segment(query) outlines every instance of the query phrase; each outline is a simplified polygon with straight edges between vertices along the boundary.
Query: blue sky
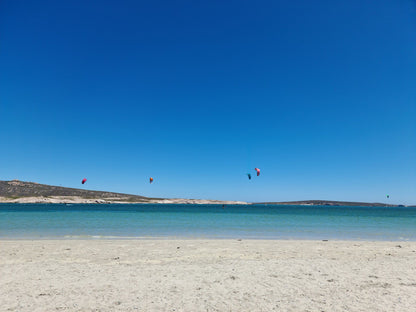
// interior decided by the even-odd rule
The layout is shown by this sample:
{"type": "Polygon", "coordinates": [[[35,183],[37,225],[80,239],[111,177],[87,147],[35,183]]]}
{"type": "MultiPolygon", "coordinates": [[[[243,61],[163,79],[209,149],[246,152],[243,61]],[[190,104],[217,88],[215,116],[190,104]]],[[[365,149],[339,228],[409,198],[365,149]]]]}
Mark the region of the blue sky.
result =
{"type": "Polygon", "coordinates": [[[3,0],[0,6],[0,180],[14,179],[81,188],[81,178],[88,178],[85,188],[130,193],[156,197],[204,198],[255,201],[272,201],[318,199],[364,201],[385,201],[388,193],[392,203],[416,204],[416,5],[414,1],[358,1],[178,1],[33,1],[3,0]],[[262,168],[261,176],[248,180],[245,174],[250,171],[254,176],[254,167],[262,168]],[[148,182],[150,175],[156,180],[151,186],[148,182]]]}

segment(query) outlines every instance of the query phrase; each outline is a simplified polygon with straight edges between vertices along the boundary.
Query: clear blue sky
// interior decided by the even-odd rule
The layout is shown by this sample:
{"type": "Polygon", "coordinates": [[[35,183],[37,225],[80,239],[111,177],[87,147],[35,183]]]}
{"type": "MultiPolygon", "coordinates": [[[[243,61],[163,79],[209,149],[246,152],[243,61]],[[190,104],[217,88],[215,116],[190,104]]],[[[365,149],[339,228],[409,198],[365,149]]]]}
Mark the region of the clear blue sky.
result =
{"type": "Polygon", "coordinates": [[[386,193],[394,203],[416,203],[416,3],[410,0],[272,1],[34,1],[2,0],[0,6],[0,180],[14,179],[81,188],[81,178],[88,178],[85,188],[138,194],[149,196],[265,201],[317,199],[367,201],[386,201],[386,193]],[[245,174],[250,171],[254,176],[254,167],[262,168],[261,176],[248,180],[245,174]],[[151,186],[148,182],[150,175],[156,180],[151,186]]]}

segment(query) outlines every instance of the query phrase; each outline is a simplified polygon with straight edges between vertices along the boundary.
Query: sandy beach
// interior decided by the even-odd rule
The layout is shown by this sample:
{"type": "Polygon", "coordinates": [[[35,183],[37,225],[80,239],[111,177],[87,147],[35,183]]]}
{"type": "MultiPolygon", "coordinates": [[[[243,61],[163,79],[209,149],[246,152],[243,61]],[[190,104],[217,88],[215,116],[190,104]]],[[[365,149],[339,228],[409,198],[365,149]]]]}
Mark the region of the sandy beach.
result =
{"type": "Polygon", "coordinates": [[[0,242],[0,311],[416,311],[416,242],[309,241],[245,240],[15,240],[0,242]]]}

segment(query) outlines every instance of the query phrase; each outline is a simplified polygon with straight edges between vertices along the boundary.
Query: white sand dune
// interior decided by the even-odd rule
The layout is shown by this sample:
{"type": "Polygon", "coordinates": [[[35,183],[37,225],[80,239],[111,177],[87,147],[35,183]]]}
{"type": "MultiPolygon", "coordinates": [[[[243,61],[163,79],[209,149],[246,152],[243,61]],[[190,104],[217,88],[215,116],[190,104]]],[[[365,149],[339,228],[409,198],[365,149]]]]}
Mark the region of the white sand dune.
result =
{"type": "Polygon", "coordinates": [[[7,311],[332,311],[416,311],[416,242],[287,241],[233,240],[47,240],[16,241],[0,241],[0,311],[7,311]]]}
{"type": "Polygon", "coordinates": [[[51,203],[58,204],[62,203],[77,204],[109,204],[113,203],[126,204],[142,203],[165,204],[228,204],[241,204],[245,205],[249,203],[246,202],[238,201],[204,200],[206,199],[183,199],[179,198],[167,199],[148,199],[146,198],[139,201],[127,201],[122,198],[85,198],[78,196],[38,196],[34,197],[31,196],[27,197],[12,198],[8,197],[0,197],[0,203],[51,203]]]}

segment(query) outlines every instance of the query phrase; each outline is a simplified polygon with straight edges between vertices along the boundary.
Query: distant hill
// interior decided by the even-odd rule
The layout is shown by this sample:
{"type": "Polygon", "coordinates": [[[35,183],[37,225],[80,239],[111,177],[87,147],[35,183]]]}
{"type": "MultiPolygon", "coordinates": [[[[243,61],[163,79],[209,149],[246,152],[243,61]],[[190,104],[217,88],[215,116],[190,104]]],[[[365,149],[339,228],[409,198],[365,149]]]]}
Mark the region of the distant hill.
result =
{"type": "Polygon", "coordinates": [[[258,204],[283,205],[304,205],[317,206],[315,205],[324,206],[356,206],[377,207],[397,207],[398,205],[389,204],[383,203],[377,203],[355,202],[338,201],[318,200],[303,200],[305,201],[301,201],[279,202],[267,202],[255,203],[258,204]]]}
{"type": "MultiPolygon", "coordinates": [[[[102,191],[98,191],[41,184],[33,182],[27,182],[16,180],[10,181],[0,181],[0,202],[19,203],[139,203],[194,204],[249,204],[244,202],[195,199],[180,199],[152,198],[136,195],[102,191]]],[[[283,205],[334,206],[351,206],[394,207],[399,205],[380,203],[350,202],[339,201],[317,200],[304,200],[302,201],[278,202],[261,202],[253,204],[283,205]]]]}
{"type": "Polygon", "coordinates": [[[186,199],[176,198],[172,199],[162,198],[151,198],[137,195],[109,192],[97,191],[48,185],[31,182],[27,182],[16,180],[10,181],[0,181],[0,202],[7,203],[152,203],[175,204],[248,204],[245,202],[196,199],[186,199]]]}
{"type": "Polygon", "coordinates": [[[0,181],[0,197],[15,199],[29,197],[76,197],[83,199],[97,200],[99,199],[113,201],[138,202],[149,202],[153,199],[142,196],[118,193],[110,192],[96,191],[47,185],[30,182],[25,182],[17,180],[13,180],[11,181],[0,181]]]}

